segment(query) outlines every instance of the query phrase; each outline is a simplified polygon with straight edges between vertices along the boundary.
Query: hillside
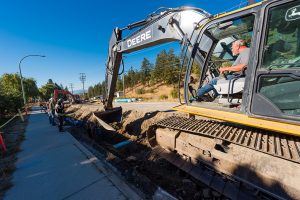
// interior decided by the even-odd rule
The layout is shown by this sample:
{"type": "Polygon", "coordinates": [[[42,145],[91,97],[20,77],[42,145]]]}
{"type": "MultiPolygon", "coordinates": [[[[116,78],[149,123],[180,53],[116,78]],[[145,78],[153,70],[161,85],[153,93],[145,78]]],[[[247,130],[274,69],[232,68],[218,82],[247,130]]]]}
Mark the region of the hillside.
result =
{"type": "Polygon", "coordinates": [[[163,100],[172,101],[176,101],[178,100],[177,89],[174,89],[173,86],[170,86],[162,84],[158,84],[151,86],[143,86],[142,84],[138,84],[132,88],[127,88],[125,91],[125,97],[128,98],[141,98],[148,101],[165,101],[163,100]],[[173,96],[172,94],[173,92],[173,96]]]}

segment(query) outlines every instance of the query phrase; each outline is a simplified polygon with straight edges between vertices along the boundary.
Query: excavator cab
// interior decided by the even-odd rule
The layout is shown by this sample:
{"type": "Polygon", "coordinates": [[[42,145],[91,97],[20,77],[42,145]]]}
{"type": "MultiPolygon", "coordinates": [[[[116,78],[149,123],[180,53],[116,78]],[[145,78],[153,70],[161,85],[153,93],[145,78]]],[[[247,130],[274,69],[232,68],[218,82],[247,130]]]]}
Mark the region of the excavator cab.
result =
{"type": "MultiPolygon", "coordinates": [[[[199,105],[203,104],[208,105],[233,107],[239,106],[242,102],[242,98],[245,81],[246,67],[241,74],[236,74],[234,79],[229,80],[226,76],[232,76],[232,74],[220,74],[219,69],[223,67],[230,67],[239,56],[233,54],[231,50],[232,45],[235,41],[242,40],[247,43],[248,49],[251,45],[251,42],[255,16],[252,14],[248,14],[244,16],[235,16],[231,19],[220,20],[212,21],[205,29],[201,38],[201,34],[198,39],[199,43],[198,53],[205,51],[207,52],[205,54],[201,54],[205,56],[205,62],[195,64],[191,67],[199,67],[198,71],[202,72],[198,76],[199,84],[194,86],[197,88],[205,87],[207,84],[211,84],[212,79],[218,79],[217,84],[215,84],[213,90],[200,98],[195,98],[196,102],[190,101],[192,105],[199,105]],[[208,100],[209,104],[206,103],[208,100]],[[206,47],[202,49],[201,47],[206,47]],[[198,101],[205,101],[201,102],[198,101]]],[[[188,73],[195,77],[197,74],[193,74],[194,68],[188,73]]],[[[189,100],[191,94],[189,92],[189,100]]]]}
{"type": "Polygon", "coordinates": [[[192,59],[186,73],[186,88],[185,93],[186,101],[188,105],[206,108],[211,108],[244,113],[251,116],[262,117],[272,117],[276,120],[284,121],[288,120],[299,121],[300,107],[299,71],[300,63],[300,10],[299,1],[275,1],[271,2],[264,2],[259,6],[249,9],[242,9],[238,12],[216,17],[205,25],[199,33],[195,47],[197,52],[203,56],[204,60],[201,64],[197,59],[192,59]],[[241,39],[246,41],[247,45],[250,50],[249,61],[243,73],[231,80],[227,80],[226,77],[218,73],[219,69],[225,66],[231,66],[237,58],[230,50],[233,42],[241,39]],[[197,98],[197,89],[204,87],[217,77],[217,84],[215,84],[213,90],[201,98],[197,98]],[[198,84],[192,84],[188,81],[190,76],[198,76],[198,84]],[[194,71],[201,71],[197,75],[194,71]],[[192,69],[196,67],[200,68],[198,70],[192,69]]]}

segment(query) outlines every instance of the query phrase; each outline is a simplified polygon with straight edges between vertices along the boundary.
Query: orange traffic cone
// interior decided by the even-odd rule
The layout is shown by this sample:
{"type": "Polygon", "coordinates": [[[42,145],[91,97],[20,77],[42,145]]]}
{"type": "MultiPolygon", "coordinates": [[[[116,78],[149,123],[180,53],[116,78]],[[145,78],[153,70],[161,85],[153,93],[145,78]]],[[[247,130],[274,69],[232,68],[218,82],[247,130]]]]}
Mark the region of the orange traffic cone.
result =
{"type": "Polygon", "coordinates": [[[4,133],[0,132],[0,146],[1,148],[3,153],[5,153],[7,151],[6,146],[4,140],[2,136],[2,134],[4,133]]]}

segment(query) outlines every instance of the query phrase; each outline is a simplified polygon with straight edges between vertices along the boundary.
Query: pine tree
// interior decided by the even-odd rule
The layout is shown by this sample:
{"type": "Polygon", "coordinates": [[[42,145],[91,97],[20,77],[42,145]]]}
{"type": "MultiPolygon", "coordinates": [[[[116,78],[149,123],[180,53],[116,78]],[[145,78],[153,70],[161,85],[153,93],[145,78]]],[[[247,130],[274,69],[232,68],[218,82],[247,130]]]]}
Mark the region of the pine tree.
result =
{"type": "Polygon", "coordinates": [[[119,76],[117,80],[116,89],[116,91],[123,91],[123,81],[120,76],[119,76]]]}
{"type": "Polygon", "coordinates": [[[160,82],[164,80],[165,74],[164,75],[165,70],[164,70],[167,64],[167,54],[165,50],[163,50],[157,55],[155,65],[153,70],[151,74],[151,81],[155,83],[156,83],[160,82]]]}
{"type": "Polygon", "coordinates": [[[134,69],[133,68],[132,66],[128,71],[126,76],[125,77],[125,82],[126,88],[128,87],[133,88],[133,86],[134,86],[139,82],[136,79],[136,73],[134,69]]]}
{"type": "Polygon", "coordinates": [[[144,58],[141,66],[140,76],[140,80],[143,85],[147,85],[146,84],[149,86],[150,79],[151,73],[151,69],[152,71],[153,66],[148,59],[144,58]]]}
{"type": "Polygon", "coordinates": [[[90,97],[94,97],[95,96],[94,87],[92,86],[91,85],[88,89],[88,96],[90,97]]]}
{"type": "Polygon", "coordinates": [[[47,85],[48,84],[49,84],[53,85],[54,83],[52,79],[48,79],[47,85]]]}
{"type": "Polygon", "coordinates": [[[167,64],[164,69],[164,75],[165,79],[164,82],[169,85],[174,84],[178,82],[178,78],[180,62],[179,58],[174,54],[174,49],[170,49],[168,52],[167,57],[167,64]]]}

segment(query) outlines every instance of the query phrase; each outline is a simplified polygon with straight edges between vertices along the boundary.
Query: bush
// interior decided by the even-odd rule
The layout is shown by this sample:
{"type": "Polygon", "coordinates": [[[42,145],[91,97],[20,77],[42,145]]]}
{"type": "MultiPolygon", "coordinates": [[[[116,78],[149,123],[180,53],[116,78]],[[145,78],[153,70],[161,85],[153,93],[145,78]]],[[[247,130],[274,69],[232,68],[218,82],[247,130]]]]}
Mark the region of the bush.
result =
{"type": "Polygon", "coordinates": [[[23,100],[21,95],[17,95],[5,96],[0,95],[0,118],[5,115],[9,115],[17,112],[17,109],[22,107],[23,105],[23,100]]]}
{"type": "Polygon", "coordinates": [[[160,95],[159,99],[161,100],[165,100],[168,99],[168,96],[164,94],[160,95]]]}
{"type": "Polygon", "coordinates": [[[173,89],[170,94],[172,98],[175,98],[173,99],[178,98],[178,89],[177,88],[173,88],[173,89]]]}
{"type": "Polygon", "coordinates": [[[153,93],[151,94],[155,93],[155,89],[154,88],[150,88],[152,89],[149,89],[149,93],[153,93]]]}
{"type": "Polygon", "coordinates": [[[136,94],[145,94],[145,89],[143,88],[138,88],[140,89],[136,89],[136,94]]]}

